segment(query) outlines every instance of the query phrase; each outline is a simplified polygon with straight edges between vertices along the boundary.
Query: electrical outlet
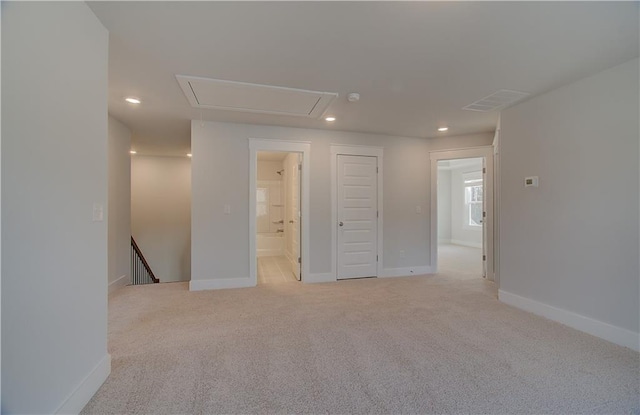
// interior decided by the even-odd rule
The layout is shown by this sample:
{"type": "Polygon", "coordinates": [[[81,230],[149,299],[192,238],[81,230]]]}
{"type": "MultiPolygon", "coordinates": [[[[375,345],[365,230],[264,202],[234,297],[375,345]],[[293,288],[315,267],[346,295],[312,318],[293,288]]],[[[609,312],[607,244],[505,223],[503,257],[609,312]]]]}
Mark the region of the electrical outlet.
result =
{"type": "Polygon", "coordinates": [[[400,250],[399,252],[400,258],[405,258],[405,252],[404,250],[400,250]]]}

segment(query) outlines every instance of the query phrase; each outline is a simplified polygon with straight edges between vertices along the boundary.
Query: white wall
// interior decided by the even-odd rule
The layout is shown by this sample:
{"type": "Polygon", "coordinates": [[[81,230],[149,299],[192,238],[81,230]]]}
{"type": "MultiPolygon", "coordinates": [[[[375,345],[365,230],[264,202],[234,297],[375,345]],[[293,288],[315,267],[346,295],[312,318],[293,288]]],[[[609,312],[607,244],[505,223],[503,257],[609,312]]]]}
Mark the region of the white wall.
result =
{"type": "Polygon", "coordinates": [[[129,129],[113,117],[108,118],[108,211],[108,279],[110,292],[131,282],[131,263],[130,246],[131,224],[131,168],[130,155],[131,133],[129,129]]]}
{"type": "Polygon", "coordinates": [[[438,181],[437,185],[438,189],[438,196],[437,200],[438,208],[438,239],[440,243],[451,243],[451,171],[447,169],[438,168],[438,181]]]}
{"type": "Polygon", "coordinates": [[[192,280],[247,278],[249,274],[249,155],[248,138],[257,137],[268,139],[303,140],[311,142],[310,213],[310,270],[312,274],[331,272],[330,144],[372,145],[384,147],[384,268],[430,266],[430,220],[429,191],[430,183],[429,150],[489,145],[492,141],[493,133],[470,136],[440,138],[432,140],[334,131],[210,122],[205,122],[203,127],[197,122],[192,122],[192,195],[192,280]],[[224,204],[231,206],[230,214],[224,214],[224,204]],[[421,206],[422,214],[416,214],[416,206],[421,206]],[[405,250],[405,258],[400,258],[399,250],[405,250]]]}
{"type": "MultiPolygon", "coordinates": [[[[189,281],[191,272],[191,159],[184,157],[163,157],[134,155],[131,159],[131,231],[133,236],[154,273],[161,282],[189,281]]],[[[233,177],[234,169],[226,171],[219,171],[220,175],[228,180],[233,177]]]]}
{"type": "Polygon", "coordinates": [[[451,242],[455,244],[480,248],[482,247],[482,227],[472,228],[467,226],[465,220],[466,214],[464,176],[462,176],[466,173],[482,170],[482,159],[473,159],[476,161],[475,165],[452,169],[451,174],[451,242]]]}
{"type": "Polygon", "coordinates": [[[282,181],[282,176],[276,173],[278,171],[283,169],[283,165],[282,161],[278,161],[258,160],[257,165],[257,180],[264,181],[282,181]]]}
{"type": "Polygon", "coordinates": [[[639,203],[637,191],[639,187],[639,125],[639,70],[637,59],[529,100],[504,111],[501,116],[500,150],[501,154],[500,269],[501,297],[517,301],[538,307],[538,313],[546,304],[561,311],[547,309],[557,320],[563,317],[562,310],[577,314],[571,317],[585,325],[582,329],[602,329],[614,341],[632,343],[638,348],[639,316],[639,203]],[[523,188],[524,176],[539,175],[539,188],[523,188]]]}
{"type": "Polygon", "coordinates": [[[3,2],[2,9],[2,234],[2,413],[33,413],[78,412],[106,378],[111,368],[107,348],[107,221],[92,221],[94,203],[102,204],[105,213],[107,208],[107,79],[108,33],[86,5],[80,2],[50,3],[3,2]]]}

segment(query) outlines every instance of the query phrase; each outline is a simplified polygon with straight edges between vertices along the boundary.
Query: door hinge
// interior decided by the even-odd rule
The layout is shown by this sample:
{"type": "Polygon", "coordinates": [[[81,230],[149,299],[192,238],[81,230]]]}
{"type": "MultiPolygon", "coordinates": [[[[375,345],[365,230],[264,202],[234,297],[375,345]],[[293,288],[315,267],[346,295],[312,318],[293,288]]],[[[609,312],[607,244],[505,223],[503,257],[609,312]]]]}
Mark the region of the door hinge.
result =
{"type": "Polygon", "coordinates": [[[483,167],[482,173],[486,173],[486,168],[483,167]]]}
{"type": "Polygon", "coordinates": [[[486,216],[486,212],[484,210],[483,212],[483,218],[487,217],[486,216]]]}
{"type": "Polygon", "coordinates": [[[377,254],[376,256],[376,262],[378,262],[379,261],[378,256],[377,254]]]}
{"type": "Polygon", "coordinates": [[[483,255],[483,261],[486,261],[486,255],[483,255]]]}
{"type": "Polygon", "coordinates": [[[380,168],[376,167],[376,173],[379,173],[379,169],[380,168]]]}
{"type": "Polygon", "coordinates": [[[301,264],[301,257],[298,257],[298,263],[301,264]]]}
{"type": "Polygon", "coordinates": [[[298,164],[298,170],[302,170],[302,164],[298,164]]]}
{"type": "Polygon", "coordinates": [[[379,211],[376,212],[376,217],[379,218],[379,211]]]}

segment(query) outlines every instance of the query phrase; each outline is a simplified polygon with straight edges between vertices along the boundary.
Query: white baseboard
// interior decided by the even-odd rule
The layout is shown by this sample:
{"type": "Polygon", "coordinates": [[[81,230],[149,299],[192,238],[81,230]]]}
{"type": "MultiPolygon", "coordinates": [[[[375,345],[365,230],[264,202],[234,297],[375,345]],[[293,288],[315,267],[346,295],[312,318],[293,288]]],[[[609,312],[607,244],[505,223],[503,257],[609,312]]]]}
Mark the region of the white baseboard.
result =
{"type": "Polygon", "coordinates": [[[544,317],[611,342],[640,352],[640,333],[638,333],[581,315],[514,294],[502,290],[498,290],[498,296],[499,300],[507,304],[544,317]]]}
{"type": "Polygon", "coordinates": [[[107,353],[87,376],[83,380],[55,412],[57,414],[79,414],[84,407],[94,395],[110,374],[111,368],[111,356],[107,353]]]}
{"type": "Polygon", "coordinates": [[[332,273],[316,273],[314,274],[310,274],[306,277],[305,278],[304,274],[302,279],[304,283],[317,283],[332,282],[336,282],[336,278],[334,274],[332,273]]]}
{"type": "Polygon", "coordinates": [[[482,248],[482,243],[467,241],[452,239],[450,241],[451,244],[469,247],[476,248],[482,248]]]}
{"type": "Polygon", "coordinates": [[[210,290],[221,289],[240,288],[251,287],[255,286],[255,282],[253,282],[251,278],[229,278],[225,279],[191,280],[189,286],[190,291],[210,290]]]}
{"type": "Polygon", "coordinates": [[[122,276],[108,284],[108,293],[110,294],[118,289],[123,287],[127,285],[129,281],[128,275],[122,275],[122,276]]]}
{"type": "Polygon", "coordinates": [[[430,274],[433,273],[431,266],[419,266],[415,267],[391,268],[383,269],[382,273],[379,277],[383,278],[396,277],[400,277],[416,275],[430,274]]]}

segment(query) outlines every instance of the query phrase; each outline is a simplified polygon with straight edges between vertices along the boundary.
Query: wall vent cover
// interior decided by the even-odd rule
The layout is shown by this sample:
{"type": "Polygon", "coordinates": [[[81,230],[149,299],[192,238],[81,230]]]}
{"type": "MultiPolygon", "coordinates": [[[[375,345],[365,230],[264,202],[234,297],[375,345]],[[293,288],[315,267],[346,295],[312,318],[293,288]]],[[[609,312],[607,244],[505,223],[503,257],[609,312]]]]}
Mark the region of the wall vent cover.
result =
{"type": "Polygon", "coordinates": [[[179,75],[175,75],[191,107],[234,111],[320,118],[331,103],[339,95],[336,93],[322,92],[275,86],[248,83],[179,75]]]}
{"type": "Polygon", "coordinates": [[[462,108],[464,109],[472,111],[487,112],[502,109],[530,95],[529,93],[510,90],[500,90],[473,103],[462,108]]]}

